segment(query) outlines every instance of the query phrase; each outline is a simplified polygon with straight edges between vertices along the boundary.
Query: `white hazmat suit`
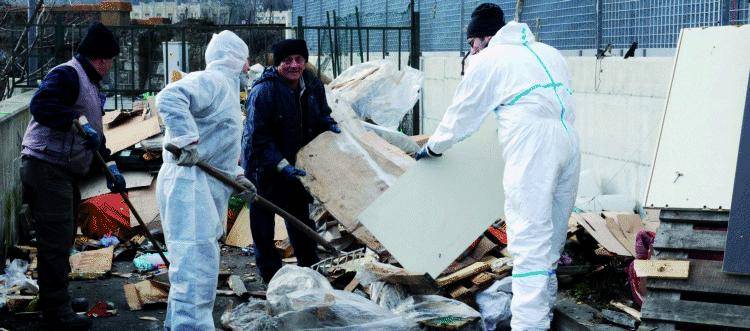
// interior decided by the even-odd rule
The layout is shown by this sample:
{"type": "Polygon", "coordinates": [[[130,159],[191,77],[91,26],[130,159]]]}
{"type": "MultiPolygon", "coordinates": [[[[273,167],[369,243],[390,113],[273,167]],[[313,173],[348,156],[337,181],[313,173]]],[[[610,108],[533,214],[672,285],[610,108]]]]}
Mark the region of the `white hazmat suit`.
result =
{"type": "MultiPolygon", "coordinates": [[[[212,314],[219,268],[220,254],[217,240],[223,235],[229,198],[233,192],[231,188],[194,166],[179,166],[171,153],[164,150],[163,157],[164,162],[157,177],[157,195],[162,223],[170,259],[169,276],[171,285],[164,325],[166,330],[214,330],[212,314]]],[[[204,71],[190,73],[180,80],[170,84],[157,95],[157,106],[166,128],[164,144],[171,143],[181,148],[197,141],[199,159],[234,178],[244,170],[238,166],[241,148],[242,121],[239,95],[240,83],[239,78],[248,57],[248,47],[238,36],[227,30],[218,34],[214,34],[206,49],[205,56],[207,66],[204,71]]]]}
{"type": "Polygon", "coordinates": [[[549,329],[557,288],[555,270],[566,236],[567,224],[576,196],[580,164],[578,137],[573,125],[574,117],[570,76],[565,60],[557,50],[537,41],[526,24],[510,22],[498,31],[486,49],[470,57],[466,75],[458,86],[451,105],[427,145],[432,152],[438,154],[477,131],[488,114],[494,111],[498,124],[498,136],[503,149],[505,164],[503,183],[505,195],[505,213],[508,235],[508,248],[514,260],[513,276],[512,323],[513,330],[540,330],[549,329]]]}

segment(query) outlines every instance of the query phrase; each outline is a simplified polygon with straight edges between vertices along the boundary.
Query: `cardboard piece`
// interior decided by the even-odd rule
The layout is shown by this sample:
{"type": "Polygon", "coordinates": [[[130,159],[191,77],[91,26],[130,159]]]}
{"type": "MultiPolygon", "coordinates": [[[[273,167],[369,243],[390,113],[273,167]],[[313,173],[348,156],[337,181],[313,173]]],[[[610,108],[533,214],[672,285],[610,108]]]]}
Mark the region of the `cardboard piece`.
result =
{"type": "Polygon", "coordinates": [[[493,223],[503,217],[504,197],[502,178],[504,166],[493,120],[487,120],[477,133],[456,145],[441,157],[428,159],[418,162],[399,178],[397,182],[359,215],[358,219],[408,271],[415,273],[428,273],[435,278],[447,267],[477,238],[493,223]]]}
{"type": "MultiPolygon", "coordinates": [[[[249,209],[245,206],[241,211],[229,232],[225,240],[225,244],[231,246],[243,248],[253,245],[253,241],[250,226],[249,209]]],[[[275,215],[274,241],[284,240],[288,238],[288,235],[285,222],[280,216],[275,215]]]]}
{"type": "Polygon", "coordinates": [[[125,296],[130,310],[141,310],[144,305],[159,303],[166,303],[168,298],[169,288],[168,284],[152,280],[145,280],[135,284],[125,284],[124,287],[125,296]]]}
{"type": "Polygon", "coordinates": [[[689,275],[689,269],[690,261],[660,260],[634,260],[634,266],[637,277],[643,277],[665,279],[688,279],[689,275]]]}
{"type": "Polygon", "coordinates": [[[635,247],[636,235],[640,230],[644,228],[640,216],[636,214],[624,214],[620,213],[604,212],[604,214],[607,226],[611,233],[623,246],[632,256],[636,256],[635,247]]]}
{"type": "Polygon", "coordinates": [[[106,146],[113,153],[123,150],[145,139],[161,133],[161,128],[159,124],[159,117],[153,112],[152,115],[146,119],[140,116],[136,116],[129,119],[125,120],[121,124],[111,128],[105,127],[104,132],[106,139],[106,146]]]}
{"type": "MultiPolygon", "coordinates": [[[[140,189],[129,190],[128,195],[131,202],[136,209],[142,220],[148,225],[150,224],[159,217],[159,208],[156,196],[156,182],[154,179],[148,187],[140,189]]],[[[132,211],[130,214],[130,226],[134,227],[139,225],[132,211]]]]}
{"type": "Polygon", "coordinates": [[[580,225],[602,246],[608,251],[618,255],[627,256],[634,256],[611,232],[607,225],[607,221],[598,214],[590,213],[580,213],[582,214],[573,213],[570,217],[575,217],[580,225]]]}
{"type": "Polygon", "coordinates": [[[111,270],[114,250],[114,246],[95,250],[80,252],[70,256],[69,260],[71,268],[71,278],[96,278],[105,274],[111,270]]]}
{"type": "MultiPolygon", "coordinates": [[[[103,174],[95,177],[89,177],[81,182],[80,187],[81,199],[84,200],[98,195],[110,193],[110,191],[107,187],[106,182],[106,176],[103,174]]],[[[126,182],[126,187],[128,190],[136,188],[149,187],[154,181],[154,176],[148,172],[140,171],[126,171],[121,173],[124,177],[126,182]]]]}

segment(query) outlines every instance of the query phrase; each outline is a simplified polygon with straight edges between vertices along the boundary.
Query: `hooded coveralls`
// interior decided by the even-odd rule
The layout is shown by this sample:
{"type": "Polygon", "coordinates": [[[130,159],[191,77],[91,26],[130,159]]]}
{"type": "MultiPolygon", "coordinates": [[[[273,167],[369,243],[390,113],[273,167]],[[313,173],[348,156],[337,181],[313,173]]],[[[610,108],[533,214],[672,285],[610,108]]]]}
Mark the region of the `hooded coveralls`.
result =
{"type": "MultiPolygon", "coordinates": [[[[167,312],[164,325],[166,330],[214,330],[212,314],[219,268],[220,254],[218,242],[224,231],[228,202],[233,190],[195,166],[179,166],[171,153],[164,151],[163,157],[164,162],[157,178],[157,197],[170,260],[169,277],[171,285],[169,295],[167,312]]],[[[166,128],[164,144],[171,143],[181,148],[197,141],[199,159],[222,171],[232,178],[244,172],[238,164],[241,149],[242,119],[239,94],[240,86],[239,77],[248,56],[248,47],[240,38],[229,30],[214,35],[206,48],[205,59],[208,67],[203,71],[190,73],[180,80],[170,84],[157,95],[157,106],[166,128]]]]}
{"type": "Polygon", "coordinates": [[[478,130],[487,115],[494,112],[498,123],[498,134],[505,162],[503,185],[506,198],[504,207],[508,234],[508,247],[514,261],[513,275],[512,326],[514,330],[549,329],[557,288],[555,270],[566,236],[567,224],[576,196],[580,164],[578,136],[573,126],[574,118],[570,74],[564,59],[557,50],[545,44],[537,42],[526,24],[510,22],[498,31],[485,50],[469,58],[467,74],[457,88],[452,103],[427,145],[432,152],[440,154],[478,130]]]}

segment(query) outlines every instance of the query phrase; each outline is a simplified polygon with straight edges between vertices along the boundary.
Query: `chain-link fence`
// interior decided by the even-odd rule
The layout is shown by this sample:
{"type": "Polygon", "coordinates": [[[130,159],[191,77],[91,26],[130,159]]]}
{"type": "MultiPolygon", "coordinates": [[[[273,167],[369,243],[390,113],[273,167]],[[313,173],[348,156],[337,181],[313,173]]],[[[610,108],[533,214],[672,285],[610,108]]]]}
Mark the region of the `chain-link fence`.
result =
{"type": "MultiPolygon", "coordinates": [[[[602,48],[609,44],[616,48],[627,48],[634,42],[638,42],[640,48],[675,48],[680,29],[685,28],[749,23],[748,0],[521,0],[494,0],[504,10],[506,21],[513,20],[516,14],[516,5],[521,3],[520,21],[527,23],[541,41],[563,50],[580,50],[602,48]]],[[[409,0],[293,0],[293,17],[302,16],[306,25],[320,25],[333,24],[332,14],[335,9],[337,16],[336,24],[342,26],[356,26],[356,21],[352,19],[358,12],[362,26],[397,26],[408,25],[409,0]]],[[[475,7],[488,0],[447,1],[443,0],[414,0],[415,9],[420,13],[421,51],[467,51],[465,28],[475,7]]],[[[397,47],[388,37],[386,41],[386,48],[392,51],[397,47]]],[[[371,36],[373,45],[383,42],[381,38],[371,36]]]]}

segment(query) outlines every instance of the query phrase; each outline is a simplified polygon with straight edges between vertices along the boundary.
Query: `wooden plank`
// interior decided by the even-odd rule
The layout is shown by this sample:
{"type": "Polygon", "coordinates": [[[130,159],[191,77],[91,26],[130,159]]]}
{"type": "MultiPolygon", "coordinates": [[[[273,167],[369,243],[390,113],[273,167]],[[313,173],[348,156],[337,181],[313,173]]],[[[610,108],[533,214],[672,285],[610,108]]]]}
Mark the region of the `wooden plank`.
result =
{"type": "Polygon", "coordinates": [[[105,128],[104,133],[106,137],[106,146],[114,153],[118,152],[136,144],[141,141],[161,133],[161,128],[159,124],[159,118],[155,113],[147,119],[140,116],[136,116],[126,120],[121,124],[112,128],[105,128]]]}
{"type": "Polygon", "coordinates": [[[444,287],[448,285],[452,284],[458,281],[475,275],[490,269],[491,265],[491,261],[485,261],[481,262],[477,262],[454,273],[441,277],[436,280],[437,287],[444,287]]]}
{"type": "Polygon", "coordinates": [[[472,277],[471,281],[474,285],[479,286],[487,285],[486,284],[495,280],[495,278],[492,273],[488,272],[482,272],[472,277]]]}
{"type": "Polygon", "coordinates": [[[687,291],[700,293],[750,296],[750,277],[737,275],[733,275],[722,273],[722,262],[718,261],[698,260],[690,260],[690,270],[688,279],[684,281],[678,281],[655,279],[649,280],[647,284],[648,288],[653,289],[687,291]]]}
{"type": "Polygon", "coordinates": [[[641,312],[637,310],[622,303],[614,301],[610,301],[610,305],[626,313],[634,318],[638,321],[641,321],[641,312]]]}
{"type": "Polygon", "coordinates": [[[642,318],[652,320],[670,321],[712,326],[742,328],[747,328],[750,324],[750,306],[744,306],[691,301],[678,300],[674,301],[661,296],[657,293],[650,292],[648,296],[648,307],[644,306],[642,313],[642,318]]]}
{"type": "Polygon", "coordinates": [[[450,297],[454,299],[457,299],[461,297],[470,293],[470,289],[465,287],[466,286],[459,285],[459,286],[449,292],[450,297]]]}
{"type": "Polygon", "coordinates": [[[493,121],[486,121],[475,135],[457,144],[441,158],[432,158],[418,162],[399,178],[397,182],[358,216],[359,220],[408,271],[416,273],[427,273],[436,278],[477,238],[493,223],[503,217],[504,197],[502,185],[503,160],[493,121]]]}
{"type": "Polygon", "coordinates": [[[740,274],[750,275],[750,231],[750,184],[750,139],[750,81],[747,92],[740,143],[734,186],[730,218],[727,236],[726,249],[724,257],[724,272],[740,274]]]}
{"type": "Polygon", "coordinates": [[[354,278],[349,284],[345,286],[344,291],[351,292],[352,292],[358,287],[360,283],[358,279],[354,278]]]}
{"type": "MultiPolygon", "coordinates": [[[[84,179],[80,185],[81,199],[86,199],[103,194],[111,193],[106,184],[106,179],[104,175],[84,179]]],[[[138,188],[149,187],[154,181],[154,176],[148,172],[138,171],[126,171],[122,173],[126,182],[126,188],[129,190],[138,188]]]]}
{"type": "Polygon", "coordinates": [[[673,249],[689,250],[724,251],[726,239],[726,232],[722,231],[698,230],[694,230],[692,224],[674,223],[663,222],[660,226],[654,244],[654,248],[659,249],[673,249]]]}
{"type": "MultiPolygon", "coordinates": [[[[237,218],[234,224],[230,230],[225,240],[225,244],[230,246],[243,248],[253,245],[253,241],[250,226],[250,222],[249,209],[245,206],[244,206],[237,218]]],[[[275,215],[274,241],[287,239],[288,237],[287,231],[284,220],[280,216],[275,215]]]]}
{"type": "Polygon", "coordinates": [[[664,208],[660,210],[659,219],[669,222],[702,223],[724,225],[729,221],[730,217],[729,212],[725,210],[721,211],[715,210],[697,210],[664,208]]]}
{"type": "Polygon", "coordinates": [[[635,260],[634,263],[635,272],[638,277],[642,277],[666,279],[687,279],[689,275],[690,261],[660,260],[635,260]]]}

